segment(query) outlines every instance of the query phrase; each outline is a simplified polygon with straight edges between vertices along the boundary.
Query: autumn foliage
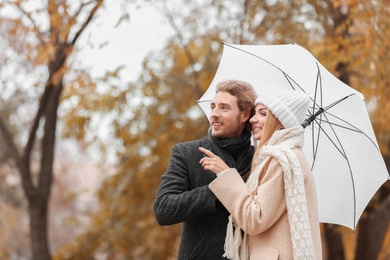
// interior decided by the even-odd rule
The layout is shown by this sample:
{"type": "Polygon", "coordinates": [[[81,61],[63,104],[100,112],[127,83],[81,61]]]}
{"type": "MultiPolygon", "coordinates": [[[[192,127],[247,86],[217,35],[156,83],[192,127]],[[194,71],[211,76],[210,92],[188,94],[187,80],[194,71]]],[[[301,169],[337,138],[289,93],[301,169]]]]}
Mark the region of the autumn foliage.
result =
{"type": "MultiPolygon", "coordinates": [[[[114,68],[101,77],[93,78],[87,69],[72,70],[71,62],[52,76],[52,82],[63,82],[60,104],[64,104],[60,120],[62,125],[60,138],[75,138],[86,146],[93,145],[98,148],[103,159],[113,154],[117,160],[113,168],[116,174],[110,174],[101,185],[97,194],[98,208],[88,216],[88,225],[83,227],[83,232],[58,248],[53,254],[53,259],[92,259],[101,256],[111,259],[176,259],[181,230],[181,224],[163,228],[156,223],[153,212],[154,197],[175,143],[204,137],[209,123],[196,103],[211,82],[218,66],[222,48],[221,42],[240,44],[276,44],[296,42],[307,49],[330,71],[347,84],[364,94],[372,123],[386,163],[390,165],[390,57],[390,5],[388,1],[342,0],[257,1],[241,0],[237,1],[207,1],[159,4],[159,1],[152,1],[153,6],[163,13],[176,33],[167,43],[163,50],[145,57],[142,73],[135,82],[122,82],[120,78],[122,67],[114,68]],[[100,119],[106,121],[108,142],[100,140],[91,121],[100,119]],[[104,85],[104,92],[98,87],[104,85]]],[[[324,259],[388,259],[390,255],[390,182],[388,181],[376,194],[361,217],[356,231],[334,225],[322,224],[323,248],[324,259]]],[[[36,50],[25,53],[22,39],[28,45],[27,36],[35,28],[15,27],[10,31],[0,27],[1,33],[7,34],[10,44],[21,50],[20,56],[29,61],[27,67],[31,69],[47,61],[58,45],[54,43],[41,46],[37,43],[36,50]]],[[[55,12],[51,4],[45,11],[53,24],[56,19],[65,19],[68,14],[55,12]]],[[[0,211],[16,218],[20,213],[8,206],[0,207],[0,211]]],[[[67,29],[57,33],[58,42],[66,35],[67,29]]],[[[0,157],[7,155],[7,150],[0,149],[0,157]]],[[[39,86],[37,92],[43,94],[44,88],[39,86]]],[[[0,239],[1,248],[8,242],[0,239]]],[[[10,225],[17,225],[16,220],[9,221],[10,225]]],[[[0,257],[7,254],[0,249],[0,257]]],[[[69,56],[76,50],[69,49],[69,56]]],[[[77,22],[69,18],[69,24],[77,22]]]]}

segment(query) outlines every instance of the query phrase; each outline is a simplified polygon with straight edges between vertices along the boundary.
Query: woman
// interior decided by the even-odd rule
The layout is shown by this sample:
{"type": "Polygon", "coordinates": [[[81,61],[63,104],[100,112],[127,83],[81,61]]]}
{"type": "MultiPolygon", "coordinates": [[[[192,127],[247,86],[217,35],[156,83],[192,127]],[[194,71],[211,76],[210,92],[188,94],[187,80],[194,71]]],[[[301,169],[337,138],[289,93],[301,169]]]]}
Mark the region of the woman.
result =
{"type": "Polygon", "coordinates": [[[230,214],[225,246],[225,257],[232,259],[322,259],[317,202],[314,181],[307,161],[302,150],[304,139],[304,130],[301,125],[304,119],[310,100],[306,94],[296,91],[285,91],[273,95],[267,94],[259,96],[256,100],[255,114],[250,120],[254,137],[259,143],[254,156],[252,166],[252,172],[245,184],[234,168],[229,168],[220,158],[203,147],[198,149],[206,155],[200,161],[204,169],[214,172],[218,176],[209,186],[211,190],[227,209],[230,214]]]}

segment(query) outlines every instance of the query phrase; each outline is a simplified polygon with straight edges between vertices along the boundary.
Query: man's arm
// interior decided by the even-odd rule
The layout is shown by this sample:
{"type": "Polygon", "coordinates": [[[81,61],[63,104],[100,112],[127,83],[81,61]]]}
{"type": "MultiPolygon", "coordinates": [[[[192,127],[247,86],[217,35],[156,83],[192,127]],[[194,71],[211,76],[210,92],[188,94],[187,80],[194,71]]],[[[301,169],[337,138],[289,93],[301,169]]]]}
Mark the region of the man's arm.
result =
{"type": "MultiPolygon", "coordinates": [[[[208,183],[202,186],[191,189],[191,181],[190,172],[195,165],[189,162],[193,158],[189,158],[193,155],[184,149],[183,145],[179,144],[174,146],[169,165],[166,172],[162,177],[162,180],[156,196],[154,207],[155,215],[157,220],[160,225],[169,225],[179,223],[203,213],[216,211],[216,198],[209,188],[208,183]]],[[[202,174],[203,170],[196,161],[197,164],[195,169],[199,169],[199,172],[195,172],[194,174],[202,174]]]]}

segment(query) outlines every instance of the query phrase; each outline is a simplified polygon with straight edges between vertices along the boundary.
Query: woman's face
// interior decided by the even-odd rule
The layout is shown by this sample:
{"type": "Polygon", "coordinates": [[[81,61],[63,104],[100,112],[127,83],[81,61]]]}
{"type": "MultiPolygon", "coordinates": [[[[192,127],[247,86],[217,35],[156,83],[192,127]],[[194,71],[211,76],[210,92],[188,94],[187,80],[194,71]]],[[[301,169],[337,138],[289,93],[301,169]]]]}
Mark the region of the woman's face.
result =
{"type": "Polygon", "coordinates": [[[264,127],[268,111],[267,107],[261,104],[257,104],[255,108],[255,113],[251,119],[250,118],[250,122],[252,125],[252,129],[253,135],[255,140],[260,140],[261,135],[263,127],[264,127]]]}

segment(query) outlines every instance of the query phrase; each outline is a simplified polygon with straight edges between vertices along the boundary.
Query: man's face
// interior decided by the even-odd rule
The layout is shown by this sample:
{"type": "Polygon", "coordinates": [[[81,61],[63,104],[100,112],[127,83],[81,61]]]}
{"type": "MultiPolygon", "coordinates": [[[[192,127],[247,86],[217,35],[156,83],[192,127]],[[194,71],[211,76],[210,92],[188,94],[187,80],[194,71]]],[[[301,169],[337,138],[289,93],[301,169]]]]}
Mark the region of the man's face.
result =
{"type": "Polygon", "coordinates": [[[215,96],[211,105],[211,111],[210,115],[212,131],[212,136],[216,138],[234,138],[240,136],[242,133],[245,125],[245,121],[247,120],[249,116],[239,110],[237,102],[237,97],[233,96],[226,92],[218,92],[215,96]]]}

